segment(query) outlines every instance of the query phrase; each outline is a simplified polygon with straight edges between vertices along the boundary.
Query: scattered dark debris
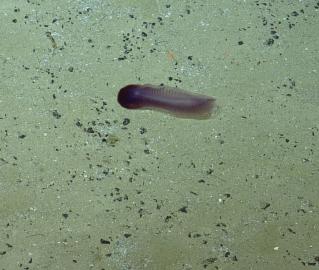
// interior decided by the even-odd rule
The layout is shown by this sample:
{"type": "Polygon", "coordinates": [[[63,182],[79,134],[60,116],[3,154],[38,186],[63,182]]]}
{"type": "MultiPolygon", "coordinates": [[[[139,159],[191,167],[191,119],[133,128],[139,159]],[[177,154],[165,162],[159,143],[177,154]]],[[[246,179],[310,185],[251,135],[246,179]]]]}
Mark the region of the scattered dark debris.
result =
{"type": "Polygon", "coordinates": [[[212,168],[209,168],[206,172],[207,175],[212,175],[214,171],[212,168]]]}
{"type": "MultiPolygon", "coordinates": [[[[156,53],[162,51],[161,45],[164,41],[161,40],[161,36],[158,36],[157,32],[157,28],[165,24],[166,18],[161,17],[157,17],[157,20],[151,21],[143,21],[142,23],[138,24],[135,16],[130,13],[129,18],[134,20],[137,24],[131,29],[132,30],[122,34],[123,49],[121,55],[116,60],[121,61],[128,60],[133,61],[136,59],[142,59],[146,57],[149,53],[156,53]]],[[[173,68],[177,71],[176,67],[178,63],[173,53],[169,49],[168,57],[169,59],[175,67],[173,68]]],[[[192,12],[188,6],[185,11],[184,10],[185,14],[189,14],[192,12]]],[[[169,79],[173,80],[179,83],[182,82],[180,78],[173,79],[173,77],[169,79]]],[[[181,14],[180,17],[184,17],[181,14]]]]}
{"type": "Polygon", "coordinates": [[[85,132],[93,134],[94,133],[94,129],[91,127],[87,127],[89,128],[84,128],[84,130],[85,132]]]}
{"type": "Polygon", "coordinates": [[[93,44],[93,40],[90,38],[89,37],[88,42],[90,45],[91,43],[91,48],[94,48],[96,46],[93,44]]]}
{"type": "Polygon", "coordinates": [[[169,215],[165,217],[164,221],[165,223],[169,222],[172,218],[172,217],[173,216],[169,215]]]}
{"type": "Polygon", "coordinates": [[[57,119],[61,118],[62,115],[56,110],[53,110],[52,113],[53,116],[57,119]]]}
{"type": "Polygon", "coordinates": [[[141,135],[142,134],[143,134],[147,132],[147,129],[143,127],[140,127],[139,131],[141,135]]]}
{"type": "Polygon", "coordinates": [[[207,259],[206,259],[202,261],[202,264],[204,268],[206,268],[211,264],[215,263],[217,260],[217,258],[216,257],[212,257],[207,259]]]}
{"type": "Polygon", "coordinates": [[[108,240],[101,238],[100,241],[101,244],[110,244],[112,243],[108,240]]]}
{"type": "Polygon", "coordinates": [[[141,207],[138,211],[139,216],[140,218],[144,216],[146,213],[146,211],[142,208],[141,207]]]}
{"type": "Polygon", "coordinates": [[[7,164],[9,164],[9,162],[3,158],[0,158],[0,166],[7,164]]]}
{"type": "Polygon", "coordinates": [[[296,233],[293,229],[289,228],[287,228],[288,231],[293,234],[297,234],[296,233]]]}
{"type": "Polygon", "coordinates": [[[269,38],[269,39],[265,41],[265,45],[270,46],[274,44],[274,39],[273,38],[269,38]]]}
{"type": "Polygon", "coordinates": [[[224,193],[220,199],[220,202],[224,204],[227,200],[232,198],[231,195],[232,194],[226,193],[225,194],[224,193]]]}
{"type": "Polygon", "coordinates": [[[174,78],[170,76],[171,77],[168,77],[169,82],[170,81],[174,81],[180,83],[182,82],[182,80],[177,78],[174,78]]]}
{"type": "Polygon", "coordinates": [[[27,136],[25,134],[21,134],[19,135],[18,136],[19,139],[23,139],[27,136]]]}
{"type": "Polygon", "coordinates": [[[215,225],[218,227],[224,227],[224,228],[228,226],[224,223],[222,222],[220,222],[215,225]]]}
{"type": "Polygon", "coordinates": [[[181,207],[178,211],[183,213],[187,213],[188,212],[187,209],[189,207],[186,206],[181,207]]]}
{"type": "Polygon", "coordinates": [[[263,202],[261,208],[261,209],[265,210],[270,207],[271,204],[267,202],[263,202]]]}
{"type": "Polygon", "coordinates": [[[296,258],[303,266],[319,266],[319,256],[317,255],[313,256],[313,259],[307,258],[308,259],[303,259],[299,257],[298,257],[290,252],[289,250],[286,250],[286,254],[289,256],[296,258]]]}
{"type": "Polygon", "coordinates": [[[200,233],[195,233],[189,232],[188,235],[189,238],[198,238],[202,236],[200,233]]]}
{"type": "Polygon", "coordinates": [[[223,232],[226,234],[228,234],[227,227],[227,226],[224,222],[220,222],[216,224],[216,228],[217,227],[223,232]]]}
{"type": "Polygon", "coordinates": [[[313,259],[313,260],[306,261],[301,259],[302,258],[298,258],[298,260],[303,264],[301,265],[308,266],[319,266],[319,256],[315,256],[313,259]]]}
{"type": "Polygon", "coordinates": [[[76,124],[77,127],[82,127],[83,125],[79,119],[78,119],[75,124],[76,124]]]}
{"type": "MultiPolygon", "coordinates": [[[[79,128],[81,128],[84,132],[93,137],[95,137],[101,140],[101,142],[113,147],[120,141],[120,138],[116,135],[114,131],[114,127],[120,127],[118,120],[114,120],[111,122],[108,120],[104,120],[102,116],[101,118],[87,122],[86,125],[79,119],[75,119],[75,125],[79,128]]],[[[109,112],[107,108],[107,102],[102,99],[98,98],[90,98],[94,105],[94,109],[97,113],[99,115],[106,112],[109,112]]],[[[122,129],[126,129],[130,122],[130,118],[125,118],[122,122],[122,129]]],[[[107,114],[104,118],[108,118],[107,114]]]]}
{"type": "Polygon", "coordinates": [[[130,119],[128,118],[124,118],[123,122],[121,123],[125,126],[126,126],[130,123],[130,119]]]}
{"type": "Polygon", "coordinates": [[[296,11],[292,11],[294,12],[291,12],[291,16],[298,16],[300,14],[296,11]]]}
{"type": "Polygon", "coordinates": [[[51,32],[47,31],[46,34],[46,35],[51,42],[51,44],[52,48],[57,49],[58,47],[58,46],[54,38],[55,37],[53,37],[51,32]]]}
{"type": "Polygon", "coordinates": [[[128,199],[128,195],[126,194],[122,195],[119,188],[115,187],[117,188],[114,188],[114,191],[110,193],[111,198],[112,197],[114,202],[118,202],[127,201],[128,199]]]}
{"type": "Polygon", "coordinates": [[[102,114],[104,112],[108,111],[107,108],[107,102],[101,98],[100,100],[101,104],[99,104],[98,100],[91,98],[91,101],[95,104],[97,104],[96,108],[95,106],[94,109],[98,114],[102,114]]]}
{"type": "MultiPolygon", "coordinates": [[[[287,29],[291,29],[295,27],[298,22],[296,18],[304,14],[305,14],[305,10],[302,8],[298,10],[293,10],[289,13],[285,15],[283,15],[283,19],[278,15],[276,9],[272,8],[273,4],[269,2],[270,3],[259,1],[261,0],[257,0],[256,2],[255,0],[256,5],[260,8],[262,13],[266,15],[261,17],[262,23],[263,26],[267,26],[269,27],[271,37],[270,37],[263,43],[268,46],[272,46],[275,42],[275,41],[279,39],[280,35],[278,32],[278,29],[282,29],[284,25],[285,26],[289,28],[287,29]]],[[[302,21],[306,21],[305,17],[302,21]]],[[[308,7],[308,4],[306,4],[305,7],[308,7]]]]}

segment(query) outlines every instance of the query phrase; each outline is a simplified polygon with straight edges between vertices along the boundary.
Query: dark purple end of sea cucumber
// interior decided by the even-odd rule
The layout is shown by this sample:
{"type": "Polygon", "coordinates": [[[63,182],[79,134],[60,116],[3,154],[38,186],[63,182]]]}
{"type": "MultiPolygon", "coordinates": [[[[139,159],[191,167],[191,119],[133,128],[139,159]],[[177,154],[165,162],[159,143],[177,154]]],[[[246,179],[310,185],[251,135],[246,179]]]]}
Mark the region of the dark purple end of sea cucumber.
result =
{"type": "Polygon", "coordinates": [[[128,109],[138,109],[143,108],[146,104],[147,100],[146,102],[143,97],[145,91],[143,87],[140,86],[142,85],[135,85],[131,84],[133,85],[128,85],[119,90],[118,97],[118,101],[121,106],[128,109]]]}
{"type": "Polygon", "coordinates": [[[166,112],[177,117],[197,119],[205,119],[210,118],[211,114],[216,108],[216,98],[199,94],[195,94],[178,88],[163,86],[131,84],[124,87],[118,92],[118,101],[121,106],[128,109],[148,109],[166,112]]]}

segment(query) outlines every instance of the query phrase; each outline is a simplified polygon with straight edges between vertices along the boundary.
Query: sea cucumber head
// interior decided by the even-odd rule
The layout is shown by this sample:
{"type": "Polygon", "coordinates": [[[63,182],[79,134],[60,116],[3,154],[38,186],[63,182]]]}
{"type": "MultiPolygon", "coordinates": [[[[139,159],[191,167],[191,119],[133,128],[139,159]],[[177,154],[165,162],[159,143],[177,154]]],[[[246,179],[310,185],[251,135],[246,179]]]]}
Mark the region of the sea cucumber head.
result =
{"type": "Polygon", "coordinates": [[[141,91],[143,91],[143,90],[140,85],[131,84],[124,87],[119,91],[117,99],[119,104],[123,107],[129,109],[138,109],[143,107],[143,102],[142,104],[143,99],[141,96],[141,91]]]}

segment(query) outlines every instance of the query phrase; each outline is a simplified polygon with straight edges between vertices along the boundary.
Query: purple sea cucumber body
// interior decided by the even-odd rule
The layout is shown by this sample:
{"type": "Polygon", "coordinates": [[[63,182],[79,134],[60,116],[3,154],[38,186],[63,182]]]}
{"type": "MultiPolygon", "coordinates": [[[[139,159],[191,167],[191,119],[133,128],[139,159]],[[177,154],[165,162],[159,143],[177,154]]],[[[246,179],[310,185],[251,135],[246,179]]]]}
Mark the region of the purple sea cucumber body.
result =
{"type": "Polygon", "coordinates": [[[197,119],[205,119],[210,118],[211,114],[216,108],[216,98],[200,94],[196,94],[177,88],[165,86],[159,86],[147,84],[143,85],[137,84],[130,84],[119,90],[118,97],[118,101],[121,106],[128,109],[148,109],[166,112],[177,117],[197,119]]]}

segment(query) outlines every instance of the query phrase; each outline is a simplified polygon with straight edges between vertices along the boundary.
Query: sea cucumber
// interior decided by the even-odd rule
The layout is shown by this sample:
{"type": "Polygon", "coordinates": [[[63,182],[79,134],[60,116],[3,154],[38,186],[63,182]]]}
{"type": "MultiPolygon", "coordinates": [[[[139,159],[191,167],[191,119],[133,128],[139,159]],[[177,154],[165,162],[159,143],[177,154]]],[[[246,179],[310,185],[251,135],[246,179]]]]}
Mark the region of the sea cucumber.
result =
{"type": "Polygon", "coordinates": [[[121,106],[128,109],[147,109],[165,112],[177,117],[195,119],[207,119],[211,117],[213,111],[217,108],[216,101],[214,97],[193,93],[177,88],[162,85],[158,86],[149,84],[129,84],[119,90],[118,97],[118,101],[121,106]]]}

